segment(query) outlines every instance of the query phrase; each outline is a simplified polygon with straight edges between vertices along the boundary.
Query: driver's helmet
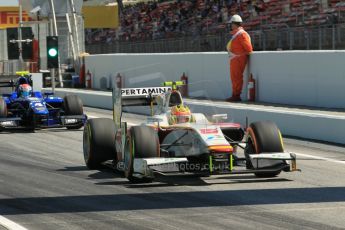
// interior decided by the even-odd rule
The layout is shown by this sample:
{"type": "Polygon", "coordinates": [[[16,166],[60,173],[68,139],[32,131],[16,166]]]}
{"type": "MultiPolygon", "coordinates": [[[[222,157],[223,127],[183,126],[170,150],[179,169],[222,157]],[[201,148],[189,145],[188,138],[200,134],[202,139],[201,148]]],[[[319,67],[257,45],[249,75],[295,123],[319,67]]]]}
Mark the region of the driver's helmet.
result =
{"type": "Polygon", "coordinates": [[[32,91],[32,87],[28,84],[21,84],[20,86],[19,84],[17,95],[18,93],[18,97],[25,97],[23,98],[31,96],[32,91]]]}
{"type": "Polygon", "coordinates": [[[190,109],[186,106],[182,104],[171,107],[171,111],[170,124],[187,123],[192,121],[192,115],[190,109]]]}

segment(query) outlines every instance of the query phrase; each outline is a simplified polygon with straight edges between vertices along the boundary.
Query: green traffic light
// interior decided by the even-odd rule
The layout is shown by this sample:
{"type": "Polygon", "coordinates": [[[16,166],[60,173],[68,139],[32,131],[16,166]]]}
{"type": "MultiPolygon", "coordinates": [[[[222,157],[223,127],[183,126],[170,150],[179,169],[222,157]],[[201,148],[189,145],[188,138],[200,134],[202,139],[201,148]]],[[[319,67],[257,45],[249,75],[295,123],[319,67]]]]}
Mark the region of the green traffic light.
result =
{"type": "Polygon", "coordinates": [[[48,53],[50,57],[54,57],[57,56],[58,52],[56,48],[50,48],[48,51],[48,53]]]}

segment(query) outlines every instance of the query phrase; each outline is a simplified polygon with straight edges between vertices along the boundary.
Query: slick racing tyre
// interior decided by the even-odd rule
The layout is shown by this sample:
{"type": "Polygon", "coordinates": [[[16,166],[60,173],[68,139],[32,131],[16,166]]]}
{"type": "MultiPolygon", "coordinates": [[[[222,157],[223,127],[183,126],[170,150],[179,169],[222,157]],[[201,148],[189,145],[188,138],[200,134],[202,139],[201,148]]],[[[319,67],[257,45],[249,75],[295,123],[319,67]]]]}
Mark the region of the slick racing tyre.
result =
{"type": "Polygon", "coordinates": [[[89,169],[98,169],[103,168],[102,163],[108,160],[116,160],[115,136],[116,132],[114,123],[112,119],[102,118],[88,120],[84,127],[83,138],[83,148],[84,158],[86,165],[89,169]]]}
{"type": "MultiPolygon", "coordinates": [[[[256,122],[251,124],[248,129],[248,133],[247,144],[245,149],[245,153],[247,160],[247,167],[250,168],[251,164],[249,157],[250,154],[270,153],[277,152],[284,152],[282,137],[280,132],[276,125],[272,122],[268,121],[262,121],[260,122],[256,122]]],[[[264,173],[254,173],[258,177],[274,177],[280,174],[281,170],[276,172],[264,173]]]]}
{"type": "MultiPolygon", "coordinates": [[[[67,116],[76,115],[83,115],[83,104],[80,98],[76,95],[68,95],[64,97],[64,102],[63,106],[64,106],[65,113],[67,116]]],[[[81,122],[77,124],[72,126],[67,126],[67,129],[80,129],[83,125],[83,123],[81,122]]]]}
{"type": "Polygon", "coordinates": [[[130,128],[129,134],[126,139],[125,148],[124,159],[125,171],[125,175],[128,180],[133,183],[147,183],[152,181],[152,178],[148,178],[146,177],[140,178],[133,176],[133,168],[134,158],[147,158],[158,157],[160,150],[159,141],[157,133],[153,128],[146,126],[135,126],[130,128]]]}
{"type": "MultiPolygon", "coordinates": [[[[2,98],[0,98],[0,118],[6,118],[7,116],[7,105],[4,99],[2,98]]],[[[0,126],[0,131],[1,133],[2,129],[0,126]]]]}
{"type": "Polygon", "coordinates": [[[35,132],[35,131],[37,127],[37,118],[33,110],[31,108],[29,111],[29,117],[28,115],[30,122],[30,123],[26,128],[27,131],[30,132],[35,132]]]}
{"type": "Polygon", "coordinates": [[[7,116],[7,105],[4,99],[2,98],[0,98],[0,118],[6,118],[7,116]]]}

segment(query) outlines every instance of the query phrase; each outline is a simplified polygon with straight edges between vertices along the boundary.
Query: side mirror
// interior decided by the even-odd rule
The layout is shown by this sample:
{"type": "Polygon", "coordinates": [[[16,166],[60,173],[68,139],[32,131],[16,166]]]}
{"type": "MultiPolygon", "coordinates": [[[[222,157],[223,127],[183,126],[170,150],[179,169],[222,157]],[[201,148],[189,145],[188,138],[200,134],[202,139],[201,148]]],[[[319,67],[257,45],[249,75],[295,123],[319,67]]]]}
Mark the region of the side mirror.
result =
{"type": "Polygon", "coordinates": [[[216,123],[221,122],[222,122],[228,119],[228,115],[226,114],[214,114],[216,115],[212,115],[212,121],[216,123]]]}

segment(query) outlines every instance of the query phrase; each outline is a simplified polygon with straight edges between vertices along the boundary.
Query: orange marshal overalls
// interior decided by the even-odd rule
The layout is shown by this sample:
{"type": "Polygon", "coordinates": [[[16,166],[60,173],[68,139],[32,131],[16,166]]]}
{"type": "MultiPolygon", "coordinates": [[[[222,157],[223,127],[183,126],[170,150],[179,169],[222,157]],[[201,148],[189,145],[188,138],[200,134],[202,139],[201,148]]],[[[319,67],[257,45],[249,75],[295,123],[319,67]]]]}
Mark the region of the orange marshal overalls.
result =
{"type": "Polygon", "coordinates": [[[253,50],[250,37],[247,32],[245,32],[241,26],[237,30],[230,32],[233,36],[231,40],[227,43],[227,49],[229,53],[230,71],[230,75],[232,83],[232,96],[239,97],[242,91],[243,83],[243,73],[245,68],[248,61],[248,56],[253,50]]]}

